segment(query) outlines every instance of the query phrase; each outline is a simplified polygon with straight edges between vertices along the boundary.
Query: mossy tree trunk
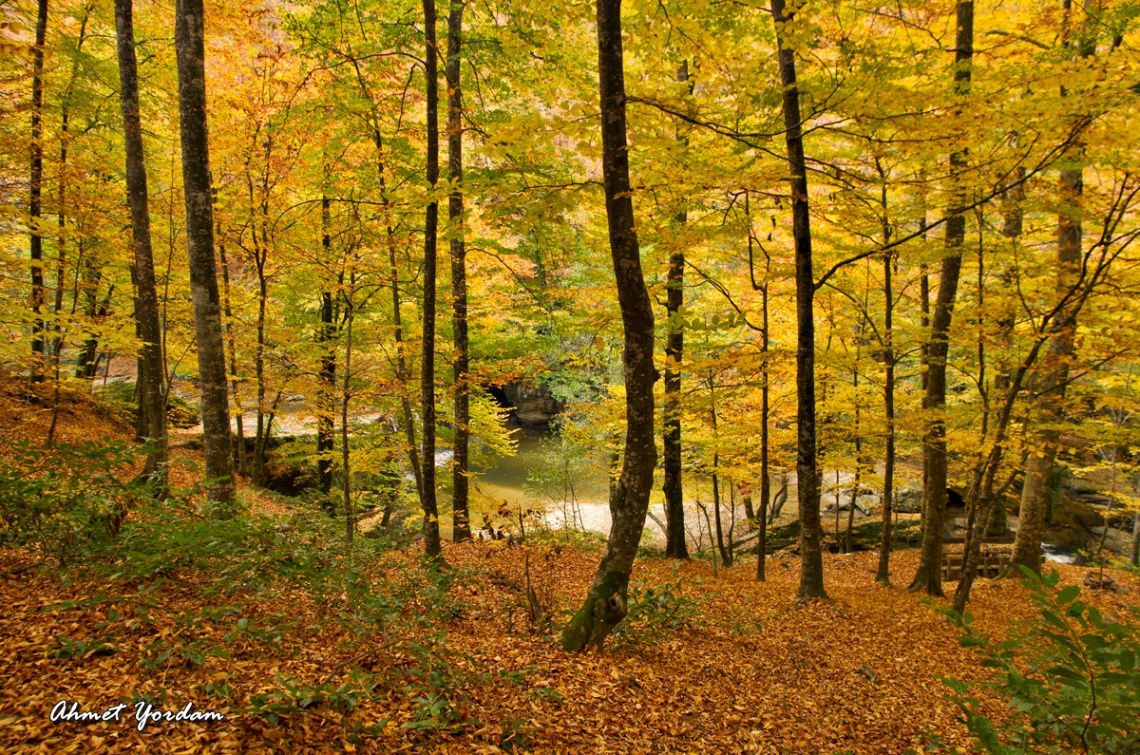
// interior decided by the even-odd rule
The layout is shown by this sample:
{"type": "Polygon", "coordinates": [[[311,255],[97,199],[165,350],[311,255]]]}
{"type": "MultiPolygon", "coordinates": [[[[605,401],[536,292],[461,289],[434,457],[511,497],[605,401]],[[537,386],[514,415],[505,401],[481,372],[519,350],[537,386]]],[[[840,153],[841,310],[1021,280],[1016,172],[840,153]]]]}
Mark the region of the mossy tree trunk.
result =
{"type": "Polygon", "coordinates": [[[191,287],[198,357],[208,498],[225,509],[234,501],[226,368],[222,332],[221,311],[214,253],[211,183],[208,144],[204,47],[204,12],[202,0],[179,0],[177,5],[175,38],[178,70],[182,158],[191,287]]]}

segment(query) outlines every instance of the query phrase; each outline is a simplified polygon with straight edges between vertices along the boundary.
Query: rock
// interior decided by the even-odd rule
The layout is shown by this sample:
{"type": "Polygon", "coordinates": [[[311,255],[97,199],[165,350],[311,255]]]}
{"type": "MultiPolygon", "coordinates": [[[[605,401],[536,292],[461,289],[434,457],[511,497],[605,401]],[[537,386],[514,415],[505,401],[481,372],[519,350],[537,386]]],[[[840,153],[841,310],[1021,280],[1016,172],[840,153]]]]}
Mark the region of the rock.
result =
{"type": "Polygon", "coordinates": [[[1085,586],[1097,590],[1104,590],[1109,589],[1116,590],[1116,583],[1114,579],[1106,574],[1102,576],[1095,572],[1090,572],[1085,575],[1084,582],[1085,586]]]}
{"type": "Polygon", "coordinates": [[[514,409],[513,416],[521,425],[532,427],[547,427],[551,419],[563,410],[561,404],[545,386],[529,384],[511,384],[504,387],[503,393],[507,400],[514,409]]]}
{"type": "Polygon", "coordinates": [[[893,510],[900,513],[921,513],[922,509],[922,492],[916,489],[903,487],[896,490],[892,504],[893,510]]]}

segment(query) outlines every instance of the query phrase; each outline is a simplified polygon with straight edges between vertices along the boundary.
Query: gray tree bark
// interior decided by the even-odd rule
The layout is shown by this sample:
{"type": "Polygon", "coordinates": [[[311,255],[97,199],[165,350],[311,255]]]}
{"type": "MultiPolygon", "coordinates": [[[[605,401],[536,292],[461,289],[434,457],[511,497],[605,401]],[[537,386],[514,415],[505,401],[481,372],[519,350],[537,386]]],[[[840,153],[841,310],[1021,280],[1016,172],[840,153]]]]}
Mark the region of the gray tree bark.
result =
{"type": "Polygon", "coordinates": [[[202,0],[177,0],[175,37],[178,71],[182,159],[191,288],[198,357],[208,499],[228,510],[234,499],[234,483],[230,450],[230,426],[220,304],[215,263],[206,106],[206,87],[204,57],[204,12],[202,0]]]}
{"type": "Polygon", "coordinates": [[[126,173],[132,232],[133,268],[136,290],[135,313],[138,333],[142,342],[139,357],[139,374],[138,379],[141,413],[145,420],[145,430],[150,447],[143,473],[161,488],[165,485],[165,464],[167,457],[167,444],[164,377],[161,348],[162,337],[157,298],[149,210],[149,197],[140,112],[137,64],[133,26],[132,0],[115,0],[115,14],[121,107],[126,158],[126,173]]]}

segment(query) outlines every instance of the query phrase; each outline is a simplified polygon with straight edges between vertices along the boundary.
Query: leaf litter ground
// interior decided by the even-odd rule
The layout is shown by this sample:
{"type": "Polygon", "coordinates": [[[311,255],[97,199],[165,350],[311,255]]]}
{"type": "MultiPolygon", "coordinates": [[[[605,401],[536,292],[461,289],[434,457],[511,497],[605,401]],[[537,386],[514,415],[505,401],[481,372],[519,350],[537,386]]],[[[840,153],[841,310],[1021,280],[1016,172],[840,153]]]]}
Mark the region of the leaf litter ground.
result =
{"type": "MultiPolygon", "coordinates": [[[[975,679],[984,673],[974,653],[958,646],[957,631],[939,611],[947,604],[874,584],[875,553],[825,556],[826,587],[833,601],[795,606],[799,567],[795,558],[770,557],[767,583],[755,583],[753,560],[713,575],[710,564],[639,559],[632,582],[640,590],[670,591],[693,609],[680,624],[642,633],[603,655],[567,655],[556,644],[558,626],[583,597],[599,555],[559,543],[557,534],[542,545],[510,548],[481,543],[445,546],[445,558],[463,577],[449,584],[445,641],[399,630],[364,645],[321,616],[328,606],[288,587],[225,599],[204,594],[212,580],[190,572],[150,583],[108,583],[43,571],[26,550],[0,549],[0,679],[0,748],[5,752],[347,752],[740,753],[923,753],[933,734],[951,753],[972,751],[939,676],[975,679]],[[342,684],[357,668],[376,674],[381,683],[347,713],[321,702],[281,715],[276,724],[248,711],[250,699],[291,679],[298,685],[342,684]],[[155,708],[213,710],[228,716],[220,723],[153,723],[141,733],[127,716],[120,723],[51,723],[48,714],[59,700],[75,700],[83,710],[103,711],[120,700],[166,699],[155,708]],[[439,670],[439,698],[424,695],[430,683],[415,643],[436,643],[426,653],[439,670]],[[247,627],[276,627],[276,637],[237,632],[226,614],[244,617],[247,627]],[[527,596],[527,571],[542,616],[532,621],[527,596]],[[229,657],[195,656],[196,649],[225,645],[229,657]],[[423,711],[441,700],[449,713],[430,718],[423,711]],[[155,662],[155,644],[181,651],[155,662]]],[[[1012,622],[1033,617],[1024,589],[1014,581],[978,581],[970,608],[980,632],[1001,638],[1012,622]]],[[[1121,591],[1086,591],[1086,599],[1112,617],[1140,601],[1140,579],[1114,570],[1121,591]]],[[[385,579],[400,580],[419,572],[418,552],[395,552],[382,568],[385,579]]],[[[905,584],[918,563],[915,552],[901,552],[892,561],[895,582],[905,584]]],[[[280,517],[287,507],[246,488],[245,498],[266,515],[280,517]]],[[[176,485],[193,477],[194,454],[181,453],[171,476],[176,485]]],[[[1059,564],[1063,581],[1080,585],[1089,569],[1059,564]]],[[[986,714],[1001,717],[1001,702],[983,699],[986,714]]],[[[428,613],[433,606],[412,604],[402,610],[428,613]]]]}

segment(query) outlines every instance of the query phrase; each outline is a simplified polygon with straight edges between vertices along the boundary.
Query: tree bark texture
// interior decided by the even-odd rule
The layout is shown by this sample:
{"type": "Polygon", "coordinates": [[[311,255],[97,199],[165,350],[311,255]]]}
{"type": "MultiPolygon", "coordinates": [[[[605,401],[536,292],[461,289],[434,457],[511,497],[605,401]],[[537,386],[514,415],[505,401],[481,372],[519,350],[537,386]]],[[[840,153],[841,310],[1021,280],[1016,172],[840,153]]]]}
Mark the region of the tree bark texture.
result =
{"type": "Polygon", "coordinates": [[[801,577],[797,595],[799,599],[827,598],[823,580],[820,487],[817,464],[815,400],[814,344],[814,281],[808,188],[803,142],[799,92],[797,85],[794,50],[783,43],[782,26],[792,18],[785,11],[785,0],[771,0],[771,8],[777,31],[779,66],[783,88],[783,109],[792,201],[796,278],[797,342],[796,371],[797,401],[797,464],[801,562],[801,577]]]}
{"type": "MultiPolygon", "coordinates": [[[[924,408],[930,415],[928,427],[923,439],[924,455],[923,531],[920,564],[909,589],[913,591],[924,591],[931,596],[942,596],[941,567],[943,544],[943,520],[947,498],[947,454],[945,417],[947,360],[950,330],[962,263],[962,249],[965,237],[965,215],[962,208],[967,199],[956,184],[945,224],[945,254],[942,264],[938,291],[931,320],[924,408]]],[[[973,44],[973,2],[960,2],[957,7],[956,62],[954,85],[956,93],[961,96],[967,93],[970,85],[973,44]]],[[[951,181],[957,183],[956,177],[966,166],[966,154],[960,151],[950,155],[951,181]]]]}
{"type": "Polygon", "coordinates": [[[448,89],[448,172],[453,187],[448,203],[452,237],[450,242],[453,308],[454,372],[454,415],[455,433],[453,463],[453,542],[471,540],[469,509],[469,459],[470,419],[469,348],[467,315],[468,303],[466,275],[466,253],[463,232],[464,225],[462,119],[461,58],[463,0],[452,0],[448,21],[448,43],[446,73],[448,89]]]}
{"type": "MultiPolygon", "coordinates": [[[[421,379],[421,411],[423,426],[421,503],[424,519],[424,540],[425,556],[432,561],[441,559],[441,547],[437,501],[435,457],[436,453],[435,360],[437,246],[438,222],[438,204],[433,195],[426,208],[424,231],[422,358],[421,379]]],[[[426,86],[427,163],[426,170],[428,190],[434,194],[439,178],[438,109],[438,76],[436,28],[437,18],[434,0],[423,0],[426,42],[425,68],[426,86]]]]}
{"type": "Polygon", "coordinates": [[[202,0],[178,0],[175,36],[178,72],[182,160],[190,276],[198,358],[208,498],[214,503],[228,507],[234,501],[234,485],[230,447],[230,426],[220,304],[215,261],[208,143],[204,54],[204,12],[202,0]]]}
{"type": "MultiPolygon", "coordinates": [[[[671,252],[666,280],[666,309],[667,313],[664,380],[663,443],[663,482],[662,489],[665,501],[666,529],[666,556],[685,560],[689,559],[684,522],[682,466],[681,392],[682,380],[681,368],[684,348],[684,329],[681,312],[684,298],[684,250],[678,246],[671,252]]],[[[687,82],[689,78],[687,62],[678,67],[677,82],[687,82]]],[[[678,224],[683,227],[687,220],[687,213],[682,209],[677,216],[678,224]]]]}
{"type": "Polygon", "coordinates": [[[42,214],[43,148],[43,111],[44,63],[48,9],[48,0],[38,0],[33,63],[31,118],[30,189],[29,204],[30,247],[33,321],[31,346],[32,358],[30,373],[33,383],[42,377],[44,349],[44,325],[42,313],[46,297],[42,265],[43,253],[42,214]]]}
{"type": "Polygon", "coordinates": [[[139,377],[140,408],[146,420],[146,436],[151,446],[143,472],[161,486],[163,482],[167,450],[164,378],[161,349],[162,338],[157,296],[149,213],[149,197],[140,112],[137,64],[133,26],[132,0],[115,0],[115,13],[121,106],[126,160],[126,173],[132,233],[134,278],[136,287],[135,315],[138,332],[142,342],[139,357],[139,377]]]}
{"type": "Polygon", "coordinates": [[[564,649],[573,652],[592,647],[600,650],[612,628],[625,617],[628,582],[645,521],[657,457],[654,433],[654,406],[653,385],[658,376],[653,362],[654,340],[654,317],[643,274],[632,204],[627,146],[620,0],[597,0],[597,25],[604,187],[610,245],[624,332],[623,369],[626,387],[626,433],[621,472],[610,499],[612,522],[606,549],[584,603],[561,634],[564,649]]]}

